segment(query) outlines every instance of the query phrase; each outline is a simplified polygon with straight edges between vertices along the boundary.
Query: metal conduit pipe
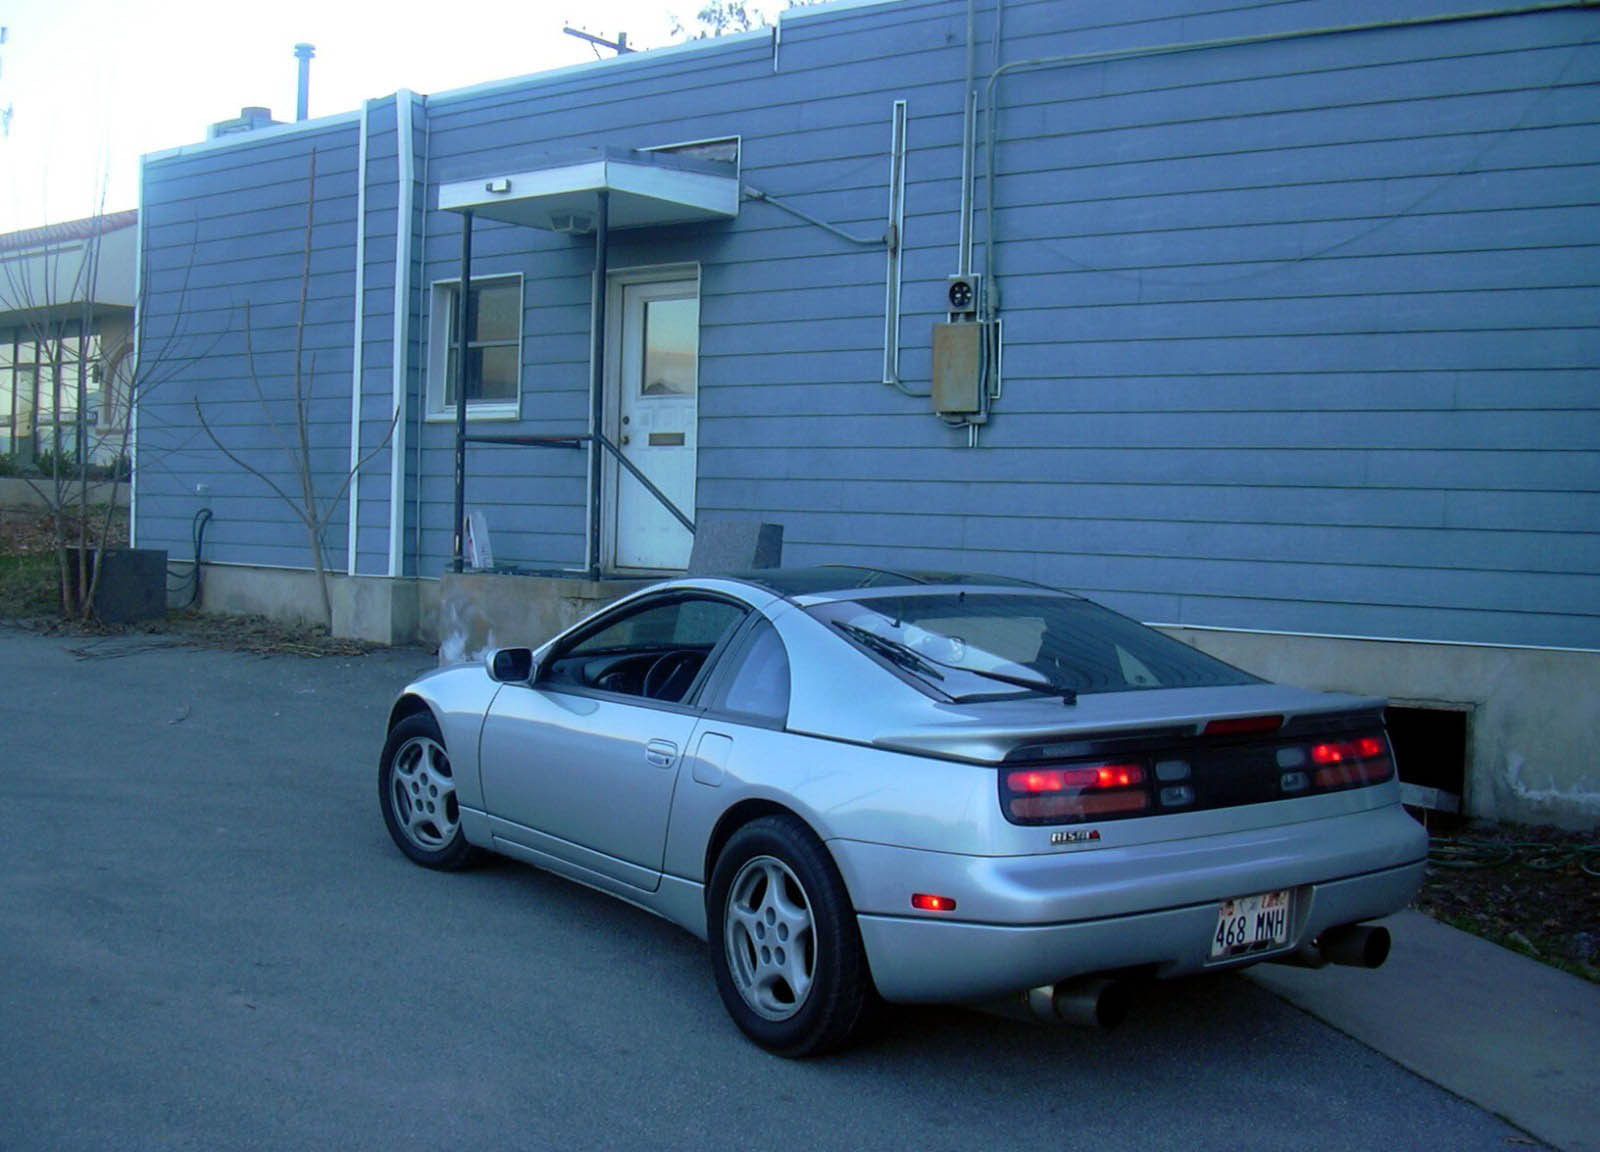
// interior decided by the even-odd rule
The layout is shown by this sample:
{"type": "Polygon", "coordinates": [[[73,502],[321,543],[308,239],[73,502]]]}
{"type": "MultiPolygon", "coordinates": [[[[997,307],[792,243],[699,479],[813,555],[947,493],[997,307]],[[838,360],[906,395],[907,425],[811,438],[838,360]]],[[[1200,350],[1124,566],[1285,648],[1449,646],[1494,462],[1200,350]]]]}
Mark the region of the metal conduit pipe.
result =
{"type": "Polygon", "coordinates": [[[453,528],[453,572],[460,573],[464,570],[465,467],[467,432],[466,406],[468,351],[471,330],[470,317],[473,213],[465,210],[462,214],[462,228],[459,289],[457,303],[457,330],[459,341],[455,377],[456,397],[455,426],[453,528]]]}
{"type": "Polygon", "coordinates": [[[976,33],[975,0],[967,0],[966,31],[967,43],[965,77],[963,92],[963,127],[958,248],[958,273],[966,276],[971,270],[972,238],[972,201],[974,181],[976,117],[976,33]]]}
{"type": "Polygon", "coordinates": [[[601,571],[602,490],[603,462],[599,439],[604,434],[605,390],[606,312],[608,289],[609,190],[601,189],[597,194],[591,310],[591,397],[589,459],[589,499],[587,526],[589,541],[587,562],[591,579],[598,579],[601,571]]]}
{"type": "MultiPolygon", "coordinates": [[[[985,199],[985,261],[981,315],[986,319],[994,319],[999,308],[994,269],[994,201],[996,122],[995,94],[1001,77],[1017,72],[1057,68],[1337,36],[1491,20],[1571,10],[1600,8],[1600,0],[1554,0],[1544,3],[1502,7],[1411,18],[1309,28],[1290,31],[1044,57],[1006,63],[995,68],[988,77],[984,98],[985,199]]],[[[969,236],[972,230],[970,222],[964,225],[969,236]]],[[[976,208],[969,202],[969,212],[976,208]]]]}

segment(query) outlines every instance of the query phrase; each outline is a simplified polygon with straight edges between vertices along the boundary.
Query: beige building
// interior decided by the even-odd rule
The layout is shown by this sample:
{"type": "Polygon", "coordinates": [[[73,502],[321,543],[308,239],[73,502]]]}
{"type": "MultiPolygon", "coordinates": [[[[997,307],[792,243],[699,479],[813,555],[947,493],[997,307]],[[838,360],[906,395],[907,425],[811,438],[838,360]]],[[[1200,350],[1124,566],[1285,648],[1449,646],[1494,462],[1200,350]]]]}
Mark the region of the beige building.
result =
{"type": "Polygon", "coordinates": [[[92,463],[110,465],[127,454],[127,376],[131,369],[132,324],[137,288],[137,211],[124,211],[0,235],[0,455],[8,457],[12,470],[26,469],[49,456],[75,460],[86,454],[92,463]]]}

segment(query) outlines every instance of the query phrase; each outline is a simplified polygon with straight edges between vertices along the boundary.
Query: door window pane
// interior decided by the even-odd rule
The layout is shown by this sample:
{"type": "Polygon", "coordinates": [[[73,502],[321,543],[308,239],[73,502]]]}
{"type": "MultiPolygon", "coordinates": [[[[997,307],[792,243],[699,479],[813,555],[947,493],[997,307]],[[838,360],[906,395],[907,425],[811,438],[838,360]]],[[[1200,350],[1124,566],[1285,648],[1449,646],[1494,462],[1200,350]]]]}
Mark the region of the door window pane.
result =
{"type": "Polygon", "coordinates": [[[640,395],[647,396],[694,395],[697,372],[698,319],[699,307],[698,298],[651,300],[645,302],[643,375],[640,384],[640,395]]]}
{"type": "Polygon", "coordinates": [[[723,601],[683,600],[654,606],[629,614],[582,641],[570,650],[572,655],[602,652],[642,651],[673,647],[688,647],[709,651],[726,631],[743,617],[743,610],[723,601]]]}

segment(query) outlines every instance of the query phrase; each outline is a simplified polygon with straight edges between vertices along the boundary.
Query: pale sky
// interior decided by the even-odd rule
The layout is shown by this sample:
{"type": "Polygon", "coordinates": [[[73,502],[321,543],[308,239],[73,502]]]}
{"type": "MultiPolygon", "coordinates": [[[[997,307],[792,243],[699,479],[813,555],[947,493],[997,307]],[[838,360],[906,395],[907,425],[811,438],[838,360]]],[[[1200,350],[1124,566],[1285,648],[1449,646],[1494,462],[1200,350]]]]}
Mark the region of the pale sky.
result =
{"type": "MultiPolygon", "coordinates": [[[[314,44],[309,109],[312,118],[357,109],[361,101],[403,88],[432,93],[596,59],[593,47],[561,32],[567,23],[613,40],[624,30],[632,47],[669,45],[674,15],[687,27],[705,0],[459,0],[427,4],[398,0],[382,4],[329,0],[0,0],[0,24],[9,30],[0,50],[0,113],[11,107],[10,136],[0,137],[0,233],[86,216],[102,206],[111,211],[136,207],[139,155],[204,139],[208,124],[237,116],[243,105],[267,106],[278,121],[294,119],[297,66],[292,45],[303,40],[314,44]]],[[[752,7],[775,12],[783,0],[758,0],[752,7]]]]}

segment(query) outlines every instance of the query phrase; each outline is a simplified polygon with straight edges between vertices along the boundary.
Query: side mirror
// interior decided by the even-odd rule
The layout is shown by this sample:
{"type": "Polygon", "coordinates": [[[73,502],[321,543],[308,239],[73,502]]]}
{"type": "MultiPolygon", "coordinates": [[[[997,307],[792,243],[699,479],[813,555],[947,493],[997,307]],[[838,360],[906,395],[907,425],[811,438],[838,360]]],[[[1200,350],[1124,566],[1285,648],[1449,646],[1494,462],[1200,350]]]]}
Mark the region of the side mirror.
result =
{"type": "Polygon", "coordinates": [[[512,647],[490,650],[485,659],[486,669],[491,679],[503,683],[528,683],[532,678],[534,671],[533,651],[526,647],[512,647]]]}

